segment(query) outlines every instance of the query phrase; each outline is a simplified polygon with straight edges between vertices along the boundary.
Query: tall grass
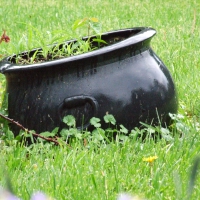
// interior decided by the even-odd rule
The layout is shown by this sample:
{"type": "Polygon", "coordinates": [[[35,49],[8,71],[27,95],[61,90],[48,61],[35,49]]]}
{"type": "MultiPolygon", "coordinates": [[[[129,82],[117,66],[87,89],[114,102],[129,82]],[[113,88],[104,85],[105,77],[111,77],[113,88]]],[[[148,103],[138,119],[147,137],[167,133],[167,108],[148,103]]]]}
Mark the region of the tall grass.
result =
{"type": "MultiPolygon", "coordinates": [[[[200,59],[200,4],[198,0],[191,1],[153,0],[126,0],[122,1],[116,0],[101,1],[97,0],[72,0],[64,1],[60,0],[50,1],[1,0],[0,7],[0,22],[1,28],[6,30],[11,39],[9,44],[1,44],[0,55],[6,55],[20,52],[27,48],[38,47],[39,43],[49,44],[53,36],[59,33],[59,37],[70,39],[75,37],[71,27],[75,20],[86,17],[96,17],[103,25],[103,31],[113,30],[139,26],[148,26],[157,29],[157,36],[152,39],[152,47],[169,69],[174,79],[177,88],[179,99],[179,113],[183,114],[185,118],[178,125],[183,127],[181,134],[185,136],[181,138],[176,136],[173,140],[167,141],[163,139],[155,143],[151,139],[146,141],[134,140],[128,140],[122,144],[118,142],[112,142],[107,145],[102,145],[97,148],[94,143],[90,143],[90,148],[86,148],[78,142],[71,147],[54,147],[41,144],[30,147],[15,145],[6,146],[0,143],[1,168],[0,173],[0,185],[6,186],[5,170],[11,180],[16,194],[24,199],[28,199],[34,191],[40,190],[57,199],[116,199],[116,195],[120,192],[128,192],[139,195],[148,199],[186,199],[187,193],[188,179],[193,161],[200,151],[199,141],[200,93],[199,87],[200,83],[199,75],[200,59]],[[159,156],[152,168],[141,159],[153,155],[159,156]],[[39,31],[39,33],[31,32],[30,25],[39,31]]],[[[190,199],[198,199],[200,195],[199,176],[190,199]]],[[[5,77],[0,75],[1,85],[0,91],[1,95],[5,87],[5,77]]],[[[81,29],[76,35],[87,35],[87,29],[81,29]]]]}

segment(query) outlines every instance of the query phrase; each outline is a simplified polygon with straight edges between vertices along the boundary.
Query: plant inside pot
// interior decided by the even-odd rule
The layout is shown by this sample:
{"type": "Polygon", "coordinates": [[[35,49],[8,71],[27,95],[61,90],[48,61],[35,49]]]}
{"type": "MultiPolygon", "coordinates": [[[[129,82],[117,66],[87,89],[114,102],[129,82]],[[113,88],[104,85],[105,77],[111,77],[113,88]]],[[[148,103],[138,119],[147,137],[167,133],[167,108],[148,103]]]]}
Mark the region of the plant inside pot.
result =
{"type": "Polygon", "coordinates": [[[126,38],[124,37],[116,37],[110,38],[107,40],[102,40],[101,37],[101,26],[97,18],[83,18],[85,19],[78,20],[73,24],[72,29],[75,30],[80,27],[85,26],[87,27],[88,36],[86,37],[85,37],[64,42],[58,42],[54,44],[48,45],[43,45],[43,47],[21,53],[22,54],[13,55],[10,59],[11,62],[23,65],[24,64],[32,64],[50,61],[57,59],[69,57],[85,53],[96,50],[103,47],[116,43],[126,38]],[[91,36],[91,32],[95,34],[91,36]]]}
{"type": "MultiPolygon", "coordinates": [[[[177,112],[178,103],[175,85],[168,69],[152,49],[149,42],[156,33],[154,29],[147,27],[135,27],[133,28],[123,29],[85,37],[80,40],[70,40],[65,42],[31,50],[4,58],[0,63],[0,67],[1,73],[5,74],[7,82],[6,90],[8,94],[8,107],[9,117],[22,124],[29,129],[39,132],[52,131],[55,127],[64,128],[63,118],[68,115],[73,115],[76,119],[76,124],[79,129],[92,129],[89,122],[92,117],[102,118],[108,113],[113,114],[119,124],[123,124],[128,130],[141,126],[141,122],[156,125],[167,126],[171,124],[169,114],[177,112]]],[[[91,21],[95,23],[95,19],[85,19],[75,23],[75,28],[89,21],[90,28],[93,26],[91,21]]],[[[10,124],[11,128],[16,135],[19,133],[19,128],[10,124]]],[[[107,126],[102,122],[102,128],[107,126]]]]}

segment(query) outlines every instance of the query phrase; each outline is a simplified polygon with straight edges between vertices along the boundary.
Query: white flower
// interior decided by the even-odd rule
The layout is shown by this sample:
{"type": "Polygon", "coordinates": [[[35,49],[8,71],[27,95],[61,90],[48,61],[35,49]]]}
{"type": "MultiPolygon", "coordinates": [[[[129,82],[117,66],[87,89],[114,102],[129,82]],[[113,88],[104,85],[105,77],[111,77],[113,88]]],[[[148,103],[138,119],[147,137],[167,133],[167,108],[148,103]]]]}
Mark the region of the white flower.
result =
{"type": "Polygon", "coordinates": [[[31,198],[31,200],[48,200],[47,196],[43,193],[42,192],[38,192],[34,194],[33,194],[31,198]]]}
{"type": "Polygon", "coordinates": [[[8,191],[4,190],[0,190],[0,200],[21,200],[18,198],[8,191]]]}
{"type": "Polygon", "coordinates": [[[118,200],[143,200],[141,199],[136,196],[132,196],[128,194],[124,193],[120,194],[117,199],[118,200]]]}

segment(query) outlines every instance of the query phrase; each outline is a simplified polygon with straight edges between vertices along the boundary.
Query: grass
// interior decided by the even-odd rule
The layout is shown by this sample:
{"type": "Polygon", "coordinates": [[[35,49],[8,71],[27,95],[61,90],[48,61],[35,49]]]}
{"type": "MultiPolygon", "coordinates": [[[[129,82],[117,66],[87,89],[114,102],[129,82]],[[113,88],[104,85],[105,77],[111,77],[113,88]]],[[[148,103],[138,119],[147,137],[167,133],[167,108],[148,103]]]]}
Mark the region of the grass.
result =
{"type": "MultiPolygon", "coordinates": [[[[92,142],[89,149],[84,147],[80,144],[76,143],[70,148],[66,147],[53,147],[48,145],[44,146],[40,144],[31,148],[26,148],[18,146],[14,147],[9,147],[1,150],[2,155],[1,159],[11,178],[16,194],[28,200],[33,191],[42,190],[49,195],[58,199],[116,199],[116,195],[120,192],[124,191],[140,195],[149,199],[185,199],[187,192],[188,181],[193,161],[200,149],[199,144],[199,136],[192,132],[181,140],[176,137],[173,142],[166,143],[164,139],[156,143],[151,139],[146,142],[131,140],[121,144],[117,142],[106,145],[101,145],[98,149],[92,142]],[[153,171],[151,174],[151,168],[148,163],[142,161],[143,158],[151,155],[157,155],[158,159],[154,162],[153,171]]],[[[199,179],[198,177],[193,195],[191,199],[197,199],[199,195],[199,179]]],[[[0,174],[2,178],[1,184],[5,185],[4,173],[1,170],[0,174]]]]}
{"type": "MultiPolygon", "coordinates": [[[[112,142],[107,145],[101,145],[97,148],[92,141],[89,148],[84,147],[79,141],[75,142],[71,148],[65,147],[55,147],[41,144],[30,147],[25,147],[12,144],[6,146],[1,143],[0,149],[2,168],[0,172],[0,185],[6,186],[5,170],[7,171],[12,182],[16,195],[27,200],[34,191],[40,190],[57,199],[116,199],[117,194],[124,191],[139,195],[148,199],[186,199],[188,182],[193,161],[200,151],[199,143],[200,139],[199,133],[200,101],[199,57],[200,53],[200,5],[198,1],[146,0],[125,1],[113,0],[104,1],[84,0],[53,1],[43,0],[42,2],[21,0],[17,1],[11,0],[1,0],[0,19],[1,28],[6,30],[11,39],[9,44],[1,44],[0,55],[13,54],[24,50],[28,47],[39,47],[42,43],[49,44],[53,36],[59,33],[68,40],[74,37],[71,27],[75,20],[86,17],[96,17],[103,25],[103,31],[140,26],[149,26],[157,29],[157,36],[152,39],[152,47],[169,69],[176,84],[180,103],[179,112],[185,117],[177,125],[184,136],[183,138],[174,137],[173,141],[160,140],[156,143],[151,140],[144,141],[136,140],[128,140],[122,144],[118,142],[112,142]],[[152,174],[149,164],[142,161],[143,157],[153,156],[157,154],[158,158],[154,163],[152,174]],[[36,35],[28,29],[28,24],[40,31],[36,35]],[[29,39],[29,44],[25,38],[29,39]],[[186,126],[189,130],[184,129],[186,126]]],[[[200,182],[198,177],[191,199],[198,199],[200,195],[200,182]]],[[[0,75],[1,84],[0,93],[4,92],[5,84],[5,77],[0,75]]],[[[87,35],[87,30],[81,29],[76,35],[87,35]]]]}

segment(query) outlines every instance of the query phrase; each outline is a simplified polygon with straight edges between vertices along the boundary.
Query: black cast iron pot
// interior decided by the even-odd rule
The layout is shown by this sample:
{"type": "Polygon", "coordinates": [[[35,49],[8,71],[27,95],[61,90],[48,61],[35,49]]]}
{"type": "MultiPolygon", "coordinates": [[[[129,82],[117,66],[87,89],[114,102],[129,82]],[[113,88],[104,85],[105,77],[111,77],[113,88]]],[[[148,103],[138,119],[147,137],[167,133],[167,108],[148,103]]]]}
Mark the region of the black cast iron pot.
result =
{"type": "MultiPolygon", "coordinates": [[[[175,86],[169,71],[160,59],[154,52],[150,46],[150,42],[156,32],[153,28],[140,27],[108,32],[102,35],[102,39],[108,42],[108,46],[86,53],[78,55],[37,64],[20,65],[15,63],[16,55],[3,59],[0,63],[0,67],[1,73],[5,74],[7,83],[6,90],[8,94],[8,107],[9,117],[20,123],[26,128],[39,132],[50,131],[57,127],[63,128],[65,126],[62,121],[63,117],[67,115],[75,115],[77,127],[81,127],[90,129],[89,120],[94,116],[103,119],[106,113],[113,114],[116,119],[118,124],[122,124],[130,130],[135,127],[140,126],[140,122],[156,125],[170,125],[169,113],[177,113],[177,104],[178,106],[175,86]]],[[[18,127],[11,125],[11,129],[18,135],[18,127]]],[[[23,52],[21,56],[27,57],[27,52],[23,52]]],[[[34,53],[37,50],[31,50],[30,55],[34,53]]],[[[105,127],[102,119],[102,126],[105,127]]]]}

